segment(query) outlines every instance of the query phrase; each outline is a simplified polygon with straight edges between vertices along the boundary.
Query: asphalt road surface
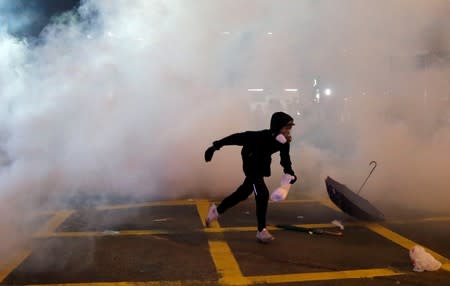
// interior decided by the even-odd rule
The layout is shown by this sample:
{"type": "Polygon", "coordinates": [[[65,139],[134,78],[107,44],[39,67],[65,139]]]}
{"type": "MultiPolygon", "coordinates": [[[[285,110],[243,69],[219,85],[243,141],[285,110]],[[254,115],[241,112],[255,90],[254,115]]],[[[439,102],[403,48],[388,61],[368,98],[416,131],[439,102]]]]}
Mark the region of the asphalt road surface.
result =
{"type": "Polygon", "coordinates": [[[381,223],[366,223],[355,220],[334,208],[328,200],[312,200],[307,198],[270,204],[268,222],[272,225],[268,228],[276,238],[271,244],[257,243],[254,200],[250,198],[221,216],[219,222],[206,229],[203,222],[211,201],[205,200],[159,201],[95,206],[62,210],[36,215],[36,228],[29,246],[15,251],[10,259],[0,267],[0,285],[65,285],[69,286],[188,285],[362,285],[450,285],[450,226],[450,213],[446,214],[384,208],[387,213],[388,221],[381,223]],[[432,255],[444,264],[439,271],[419,273],[413,272],[408,250],[416,244],[423,245],[432,255]],[[321,235],[278,229],[276,224],[285,224],[339,231],[332,223],[333,219],[341,221],[345,227],[342,236],[321,235]]]}

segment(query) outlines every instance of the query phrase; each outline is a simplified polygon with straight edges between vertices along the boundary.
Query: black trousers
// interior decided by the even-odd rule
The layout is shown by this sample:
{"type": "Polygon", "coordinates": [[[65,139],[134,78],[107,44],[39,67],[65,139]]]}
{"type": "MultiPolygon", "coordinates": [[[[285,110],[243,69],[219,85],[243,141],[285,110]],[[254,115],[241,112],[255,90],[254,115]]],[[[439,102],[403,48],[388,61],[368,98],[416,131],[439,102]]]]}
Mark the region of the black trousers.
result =
{"type": "Polygon", "coordinates": [[[268,204],[269,196],[269,191],[264,181],[264,177],[246,177],[242,185],[238,187],[236,191],[222,201],[217,208],[218,213],[220,214],[224,213],[228,209],[234,206],[240,202],[247,199],[253,192],[255,194],[256,208],[256,212],[258,227],[258,231],[260,231],[266,227],[266,216],[268,204]]]}

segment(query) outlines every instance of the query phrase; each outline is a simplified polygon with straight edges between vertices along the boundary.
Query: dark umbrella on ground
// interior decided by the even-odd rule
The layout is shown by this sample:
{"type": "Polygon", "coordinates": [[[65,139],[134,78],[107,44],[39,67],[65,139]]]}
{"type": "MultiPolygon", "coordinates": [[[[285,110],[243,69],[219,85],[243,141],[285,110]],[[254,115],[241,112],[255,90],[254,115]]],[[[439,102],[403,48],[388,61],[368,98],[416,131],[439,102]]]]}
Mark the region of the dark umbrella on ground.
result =
{"type": "Polygon", "coordinates": [[[353,192],[346,186],[336,181],[329,177],[327,177],[325,181],[328,194],[333,203],[343,211],[349,215],[362,220],[373,221],[380,221],[384,220],[384,215],[377,209],[365,199],[358,195],[361,190],[376,167],[377,163],[373,160],[370,165],[374,164],[374,166],[357,193],[353,192]]]}

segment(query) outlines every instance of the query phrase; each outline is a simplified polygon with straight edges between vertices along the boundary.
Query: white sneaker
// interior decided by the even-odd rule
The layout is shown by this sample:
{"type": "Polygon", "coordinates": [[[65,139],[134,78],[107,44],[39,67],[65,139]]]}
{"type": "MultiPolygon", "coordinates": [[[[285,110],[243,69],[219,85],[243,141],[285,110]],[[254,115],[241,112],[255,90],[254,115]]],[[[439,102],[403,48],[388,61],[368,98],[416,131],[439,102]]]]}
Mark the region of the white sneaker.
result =
{"type": "Polygon", "coordinates": [[[216,220],[218,219],[219,215],[216,205],[213,203],[210,207],[208,213],[208,215],[205,221],[205,223],[206,227],[210,227],[211,223],[216,220]]]}
{"type": "Polygon", "coordinates": [[[267,243],[274,240],[275,239],[269,232],[265,227],[262,231],[257,231],[256,237],[259,241],[263,243],[267,243]]]}

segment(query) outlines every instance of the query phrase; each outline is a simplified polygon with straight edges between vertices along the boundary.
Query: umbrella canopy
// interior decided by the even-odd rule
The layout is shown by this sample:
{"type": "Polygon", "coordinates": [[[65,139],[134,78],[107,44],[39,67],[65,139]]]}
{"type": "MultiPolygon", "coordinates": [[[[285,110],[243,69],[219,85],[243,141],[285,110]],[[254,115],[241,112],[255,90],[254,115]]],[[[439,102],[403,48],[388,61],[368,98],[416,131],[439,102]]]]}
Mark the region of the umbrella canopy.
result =
{"type": "Polygon", "coordinates": [[[349,215],[362,220],[373,221],[381,221],[385,219],[383,214],[366,200],[357,194],[352,191],[346,186],[336,181],[329,177],[327,177],[325,181],[328,194],[333,203],[343,211],[349,215]]]}

